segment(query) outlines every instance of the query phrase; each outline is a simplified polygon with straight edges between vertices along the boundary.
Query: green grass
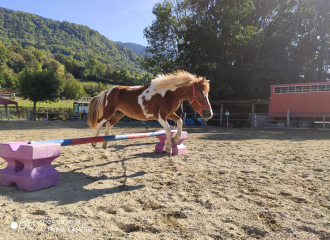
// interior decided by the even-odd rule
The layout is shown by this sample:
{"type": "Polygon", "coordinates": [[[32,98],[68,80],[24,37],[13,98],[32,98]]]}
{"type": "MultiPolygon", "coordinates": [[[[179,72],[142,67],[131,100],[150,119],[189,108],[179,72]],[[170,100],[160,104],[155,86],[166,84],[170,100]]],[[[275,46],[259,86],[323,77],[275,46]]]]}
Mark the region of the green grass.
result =
{"type": "MultiPolygon", "coordinates": [[[[61,100],[57,102],[48,103],[44,102],[37,102],[37,107],[57,108],[73,108],[73,102],[76,102],[73,100],[61,100]]],[[[33,102],[28,100],[14,100],[18,102],[18,106],[34,107],[33,106],[33,102]]]]}

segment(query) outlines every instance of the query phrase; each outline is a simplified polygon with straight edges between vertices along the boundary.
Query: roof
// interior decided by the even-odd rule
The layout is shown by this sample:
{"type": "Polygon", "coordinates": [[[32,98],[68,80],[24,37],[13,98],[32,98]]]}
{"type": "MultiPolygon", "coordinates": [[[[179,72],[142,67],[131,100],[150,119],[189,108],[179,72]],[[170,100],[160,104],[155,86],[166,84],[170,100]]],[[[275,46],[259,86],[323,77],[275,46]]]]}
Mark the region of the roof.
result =
{"type": "Polygon", "coordinates": [[[270,102],[270,100],[268,99],[260,99],[256,100],[246,100],[236,101],[224,100],[214,101],[210,101],[211,104],[215,106],[221,106],[221,104],[232,105],[243,105],[247,104],[250,105],[254,103],[255,104],[269,104],[270,102]]]}
{"type": "Polygon", "coordinates": [[[0,97],[0,104],[2,105],[6,105],[13,104],[17,106],[17,102],[15,101],[10,100],[3,98],[0,97]]]}
{"type": "Polygon", "coordinates": [[[271,87],[276,86],[294,86],[309,85],[321,85],[330,84],[330,82],[312,82],[308,83],[300,83],[288,84],[284,84],[270,85],[271,87]]]}
{"type": "Polygon", "coordinates": [[[11,90],[13,89],[7,88],[0,88],[0,92],[6,92],[15,93],[15,91],[11,90]]]}

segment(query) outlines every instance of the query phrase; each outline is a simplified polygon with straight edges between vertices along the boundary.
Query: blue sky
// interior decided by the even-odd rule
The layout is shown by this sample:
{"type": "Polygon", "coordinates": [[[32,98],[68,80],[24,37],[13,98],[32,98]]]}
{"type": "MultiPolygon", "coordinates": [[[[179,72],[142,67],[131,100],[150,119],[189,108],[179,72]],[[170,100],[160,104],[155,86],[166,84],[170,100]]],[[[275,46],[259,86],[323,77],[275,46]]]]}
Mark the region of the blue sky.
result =
{"type": "Polygon", "coordinates": [[[156,3],[162,2],[162,0],[0,0],[0,7],[17,11],[21,11],[35,14],[46,18],[50,18],[54,20],[63,21],[85,25],[105,36],[112,41],[130,42],[140,44],[146,46],[148,41],[143,37],[143,31],[145,27],[150,26],[155,18],[151,11],[156,3]]]}

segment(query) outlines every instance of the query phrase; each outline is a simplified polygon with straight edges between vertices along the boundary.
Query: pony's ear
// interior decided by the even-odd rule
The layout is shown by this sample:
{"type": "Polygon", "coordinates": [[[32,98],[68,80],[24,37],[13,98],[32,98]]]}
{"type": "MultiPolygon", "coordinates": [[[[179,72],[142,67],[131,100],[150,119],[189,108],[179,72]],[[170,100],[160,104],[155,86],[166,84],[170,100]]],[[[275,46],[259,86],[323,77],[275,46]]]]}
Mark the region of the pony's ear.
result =
{"type": "Polygon", "coordinates": [[[207,80],[204,76],[201,82],[203,84],[211,82],[209,81],[211,80],[207,80]]]}

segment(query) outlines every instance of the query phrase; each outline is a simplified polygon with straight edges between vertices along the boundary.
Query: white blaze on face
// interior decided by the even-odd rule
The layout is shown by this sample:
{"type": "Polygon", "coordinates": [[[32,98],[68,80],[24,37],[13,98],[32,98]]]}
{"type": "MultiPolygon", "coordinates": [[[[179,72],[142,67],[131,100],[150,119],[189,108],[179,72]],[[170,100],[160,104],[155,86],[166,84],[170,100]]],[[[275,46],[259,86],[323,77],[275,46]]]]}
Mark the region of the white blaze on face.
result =
{"type": "Polygon", "coordinates": [[[108,97],[110,93],[115,87],[112,87],[111,90],[110,88],[106,94],[106,99],[105,108],[107,106],[108,102],[108,97]]]}
{"type": "Polygon", "coordinates": [[[163,98],[164,96],[168,90],[174,91],[178,88],[177,87],[173,87],[170,89],[155,89],[157,88],[157,84],[156,84],[153,82],[152,82],[149,87],[142,92],[138,97],[138,104],[140,105],[143,112],[146,118],[152,117],[154,115],[147,113],[147,111],[146,107],[143,103],[143,101],[150,101],[153,96],[157,94],[160,94],[163,98]]]}
{"type": "Polygon", "coordinates": [[[210,111],[210,116],[212,117],[213,116],[213,112],[211,106],[208,98],[208,94],[206,95],[205,94],[204,92],[205,97],[206,97],[207,103],[207,105],[210,105],[209,107],[210,111]]]}
{"type": "MultiPolygon", "coordinates": [[[[213,111],[211,105],[210,105],[209,109],[210,107],[210,115],[212,118],[213,114],[213,111]]],[[[210,103],[207,95],[207,105],[211,104],[210,103]]]]}
{"type": "MultiPolygon", "coordinates": [[[[206,103],[207,101],[206,105],[210,105],[210,103],[208,97],[208,93],[207,95],[203,89],[203,94],[206,99],[206,103]]],[[[211,118],[213,116],[213,112],[211,106],[209,107],[210,109],[211,118]]]]}

